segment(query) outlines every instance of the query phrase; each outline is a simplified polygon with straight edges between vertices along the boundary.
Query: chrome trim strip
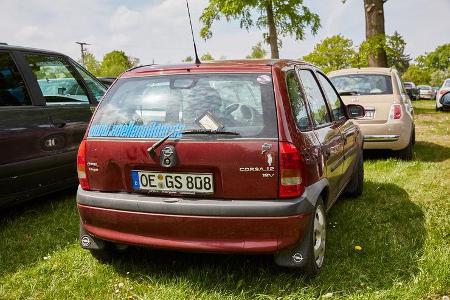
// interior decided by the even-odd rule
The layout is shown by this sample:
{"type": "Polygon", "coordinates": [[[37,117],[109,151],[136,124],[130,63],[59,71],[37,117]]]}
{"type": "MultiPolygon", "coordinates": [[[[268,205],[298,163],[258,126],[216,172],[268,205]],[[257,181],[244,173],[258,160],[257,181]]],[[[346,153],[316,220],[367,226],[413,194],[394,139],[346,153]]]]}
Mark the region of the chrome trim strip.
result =
{"type": "Polygon", "coordinates": [[[364,135],[364,142],[391,142],[398,141],[400,137],[400,135],[364,135]]]}

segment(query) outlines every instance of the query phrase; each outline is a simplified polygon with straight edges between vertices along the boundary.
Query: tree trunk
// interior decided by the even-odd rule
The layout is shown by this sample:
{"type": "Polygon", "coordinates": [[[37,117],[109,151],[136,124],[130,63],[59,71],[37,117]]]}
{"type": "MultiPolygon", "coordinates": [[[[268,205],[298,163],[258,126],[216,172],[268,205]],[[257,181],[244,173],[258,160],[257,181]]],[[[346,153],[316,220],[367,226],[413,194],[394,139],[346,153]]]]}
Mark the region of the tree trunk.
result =
{"type": "Polygon", "coordinates": [[[266,7],[267,16],[268,30],[269,28],[268,42],[270,46],[271,50],[271,58],[274,59],[278,59],[279,57],[278,40],[273,11],[272,1],[269,1],[266,7]]]}
{"type": "MultiPolygon", "coordinates": [[[[381,35],[385,36],[384,4],[385,0],[364,0],[364,4],[366,24],[366,41],[375,36],[381,35]]],[[[386,52],[384,48],[380,48],[376,53],[369,55],[369,67],[387,67],[387,57],[386,52]]]]}

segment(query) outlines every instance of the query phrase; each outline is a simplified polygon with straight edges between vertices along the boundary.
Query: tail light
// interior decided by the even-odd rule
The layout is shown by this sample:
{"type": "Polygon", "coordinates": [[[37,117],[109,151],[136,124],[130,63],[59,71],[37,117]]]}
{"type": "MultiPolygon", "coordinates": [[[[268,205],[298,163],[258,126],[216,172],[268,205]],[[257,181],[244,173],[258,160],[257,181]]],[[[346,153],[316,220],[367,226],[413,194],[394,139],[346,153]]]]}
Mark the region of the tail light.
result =
{"type": "Polygon", "coordinates": [[[89,190],[90,188],[86,171],[86,140],[83,140],[80,145],[78,150],[77,159],[77,171],[80,185],[83,190],[89,190]]]}
{"type": "Polygon", "coordinates": [[[301,155],[297,148],[293,144],[286,142],[280,142],[279,147],[279,156],[280,160],[279,164],[280,168],[279,198],[291,198],[299,196],[303,193],[304,189],[302,177],[303,169],[303,163],[301,155]]]}
{"type": "Polygon", "coordinates": [[[446,93],[447,92],[449,91],[445,89],[443,89],[439,91],[439,94],[442,95],[446,93]]]}
{"type": "Polygon", "coordinates": [[[391,107],[389,117],[391,119],[398,120],[402,118],[402,109],[400,104],[393,104],[391,107]]]}

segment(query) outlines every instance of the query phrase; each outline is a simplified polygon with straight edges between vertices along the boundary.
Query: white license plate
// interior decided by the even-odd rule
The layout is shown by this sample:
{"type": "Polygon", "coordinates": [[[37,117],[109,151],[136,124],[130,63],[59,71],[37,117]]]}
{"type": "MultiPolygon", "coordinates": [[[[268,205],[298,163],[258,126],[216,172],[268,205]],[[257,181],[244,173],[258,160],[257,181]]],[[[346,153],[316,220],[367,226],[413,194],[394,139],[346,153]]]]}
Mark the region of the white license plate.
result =
{"type": "Polygon", "coordinates": [[[371,119],[373,119],[375,114],[375,110],[367,110],[366,109],[364,118],[371,119]]]}
{"type": "Polygon", "coordinates": [[[172,173],[158,172],[132,170],[131,172],[132,186],[134,190],[145,190],[153,192],[166,193],[198,194],[210,194],[214,192],[213,179],[213,175],[209,173],[172,173]]]}

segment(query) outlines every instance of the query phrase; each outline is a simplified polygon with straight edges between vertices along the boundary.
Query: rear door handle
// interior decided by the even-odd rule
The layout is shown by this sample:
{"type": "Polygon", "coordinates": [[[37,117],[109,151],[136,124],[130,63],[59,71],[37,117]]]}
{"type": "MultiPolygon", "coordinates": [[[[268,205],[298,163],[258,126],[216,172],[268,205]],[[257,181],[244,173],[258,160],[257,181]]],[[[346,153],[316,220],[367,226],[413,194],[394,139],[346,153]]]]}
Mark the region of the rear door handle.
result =
{"type": "Polygon", "coordinates": [[[65,120],[59,119],[54,119],[51,121],[52,125],[53,125],[58,128],[63,128],[66,124],[67,122],[65,120]]]}

